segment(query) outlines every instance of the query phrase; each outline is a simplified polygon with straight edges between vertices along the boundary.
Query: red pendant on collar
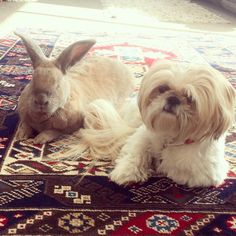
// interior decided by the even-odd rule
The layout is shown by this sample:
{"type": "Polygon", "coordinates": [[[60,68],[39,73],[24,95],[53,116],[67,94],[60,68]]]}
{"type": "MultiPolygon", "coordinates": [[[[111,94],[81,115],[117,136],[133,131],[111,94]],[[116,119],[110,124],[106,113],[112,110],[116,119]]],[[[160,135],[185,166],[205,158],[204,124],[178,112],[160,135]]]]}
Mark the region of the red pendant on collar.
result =
{"type": "Polygon", "coordinates": [[[185,142],[185,144],[190,144],[194,143],[194,140],[190,139],[186,139],[185,142]]]}

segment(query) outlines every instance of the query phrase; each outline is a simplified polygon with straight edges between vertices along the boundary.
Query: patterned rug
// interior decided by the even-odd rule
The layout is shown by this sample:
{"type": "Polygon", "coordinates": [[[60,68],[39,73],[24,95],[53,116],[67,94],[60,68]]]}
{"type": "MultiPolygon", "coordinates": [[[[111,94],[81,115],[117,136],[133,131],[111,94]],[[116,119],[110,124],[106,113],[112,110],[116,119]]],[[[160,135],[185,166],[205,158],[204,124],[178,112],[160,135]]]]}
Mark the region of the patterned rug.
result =
{"type": "MultiPolygon", "coordinates": [[[[109,162],[101,161],[86,175],[82,181],[78,184],[81,175],[85,173],[91,162],[88,152],[82,145],[76,157],[65,158],[64,153],[73,146],[73,142],[78,142],[74,136],[65,136],[55,142],[45,145],[34,145],[30,140],[22,142],[16,142],[14,137],[18,122],[18,117],[16,111],[18,99],[21,91],[31,78],[32,70],[30,61],[20,40],[12,34],[0,39],[0,175],[0,235],[138,235],[236,235],[236,200],[235,196],[236,182],[236,127],[232,128],[227,138],[226,157],[231,165],[231,169],[224,184],[216,188],[189,188],[175,184],[170,179],[160,176],[153,176],[148,182],[125,187],[120,187],[108,180],[107,175],[112,168],[109,162]]],[[[108,56],[121,60],[127,64],[135,75],[135,81],[138,87],[144,73],[154,61],[161,58],[203,64],[209,64],[222,72],[236,88],[236,47],[234,38],[211,34],[207,35],[162,31],[156,37],[144,35],[130,35],[99,33],[64,33],[41,30],[29,30],[30,35],[38,42],[46,54],[56,55],[67,45],[77,40],[88,38],[96,38],[97,43],[90,53],[108,56]]]]}

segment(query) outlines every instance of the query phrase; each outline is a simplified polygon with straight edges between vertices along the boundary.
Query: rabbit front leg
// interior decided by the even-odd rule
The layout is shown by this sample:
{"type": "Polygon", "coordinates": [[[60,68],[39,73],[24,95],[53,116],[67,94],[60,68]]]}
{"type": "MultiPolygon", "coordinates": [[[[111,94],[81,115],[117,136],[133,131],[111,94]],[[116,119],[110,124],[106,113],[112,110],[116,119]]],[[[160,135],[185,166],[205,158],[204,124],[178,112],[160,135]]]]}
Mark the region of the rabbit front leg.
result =
{"type": "Polygon", "coordinates": [[[48,142],[52,141],[57,138],[62,134],[60,131],[54,130],[45,130],[41,132],[33,139],[33,142],[36,144],[44,144],[48,142]]]}
{"type": "Polygon", "coordinates": [[[120,185],[125,185],[136,182],[143,182],[147,180],[151,173],[151,168],[150,166],[151,158],[150,154],[148,150],[150,146],[150,141],[146,132],[146,127],[142,126],[137,129],[137,131],[131,136],[130,136],[127,142],[123,147],[116,162],[114,170],[111,172],[110,176],[111,180],[120,185]]]}
{"type": "Polygon", "coordinates": [[[33,129],[27,124],[25,123],[27,122],[21,121],[18,127],[16,134],[16,140],[26,140],[30,138],[31,136],[32,138],[33,133],[33,129]]]}

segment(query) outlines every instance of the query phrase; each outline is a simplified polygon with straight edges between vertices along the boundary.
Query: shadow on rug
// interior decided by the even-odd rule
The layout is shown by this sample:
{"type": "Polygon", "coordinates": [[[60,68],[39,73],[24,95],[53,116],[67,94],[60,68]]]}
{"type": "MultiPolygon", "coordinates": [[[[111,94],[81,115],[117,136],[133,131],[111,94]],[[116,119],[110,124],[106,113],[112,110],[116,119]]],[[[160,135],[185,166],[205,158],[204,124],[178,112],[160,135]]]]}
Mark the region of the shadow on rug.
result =
{"type": "MultiPolygon", "coordinates": [[[[127,187],[120,187],[110,181],[107,177],[112,168],[109,162],[101,161],[78,183],[79,178],[88,168],[91,160],[85,146],[80,149],[73,161],[63,158],[63,154],[72,147],[74,142],[79,142],[76,137],[68,136],[47,145],[34,145],[30,140],[22,142],[15,142],[14,137],[18,122],[18,117],[16,111],[18,99],[21,91],[31,78],[32,71],[31,63],[21,42],[16,36],[10,34],[0,40],[0,156],[1,160],[0,197],[0,235],[116,235],[235,235],[236,227],[236,200],[234,195],[236,187],[236,131],[233,127],[227,138],[226,151],[226,158],[231,164],[231,169],[224,184],[215,188],[189,188],[176,184],[167,178],[160,176],[153,176],[148,182],[127,187]]],[[[124,61],[134,73],[137,90],[146,69],[157,59],[166,59],[203,64],[209,64],[222,72],[235,87],[236,85],[236,70],[235,39],[224,36],[181,33],[182,34],[165,31],[160,31],[159,37],[100,33],[91,34],[83,33],[64,33],[41,30],[29,30],[30,35],[39,43],[46,55],[56,55],[66,46],[74,41],[89,38],[95,38],[97,43],[90,53],[108,56],[124,61]]]]}

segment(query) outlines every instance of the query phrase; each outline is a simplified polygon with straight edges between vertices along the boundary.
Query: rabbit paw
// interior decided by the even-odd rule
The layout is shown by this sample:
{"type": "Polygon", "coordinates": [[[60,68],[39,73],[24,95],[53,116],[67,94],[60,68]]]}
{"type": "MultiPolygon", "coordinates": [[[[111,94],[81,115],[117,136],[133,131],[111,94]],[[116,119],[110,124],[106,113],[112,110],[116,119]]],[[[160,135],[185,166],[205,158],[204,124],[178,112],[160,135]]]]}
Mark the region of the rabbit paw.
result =
{"type": "Polygon", "coordinates": [[[32,138],[33,130],[29,126],[23,123],[21,123],[18,128],[18,129],[16,133],[16,140],[26,140],[30,138],[31,136],[32,138]]]}
{"type": "Polygon", "coordinates": [[[53,140],[57,138],[60,134],[59,132],[51,130],[47,130],[45,131],[44,131],[38,134],[33,140],[34,144],[44,144],[53,140]]]}
{"type": "Polygon", "coordinates": [[[50,136],[46,133],[43,132],[39,134],[33,139],[33,143],[36,144],[44,144],[51,141],[52,140],[50,136]]]}

